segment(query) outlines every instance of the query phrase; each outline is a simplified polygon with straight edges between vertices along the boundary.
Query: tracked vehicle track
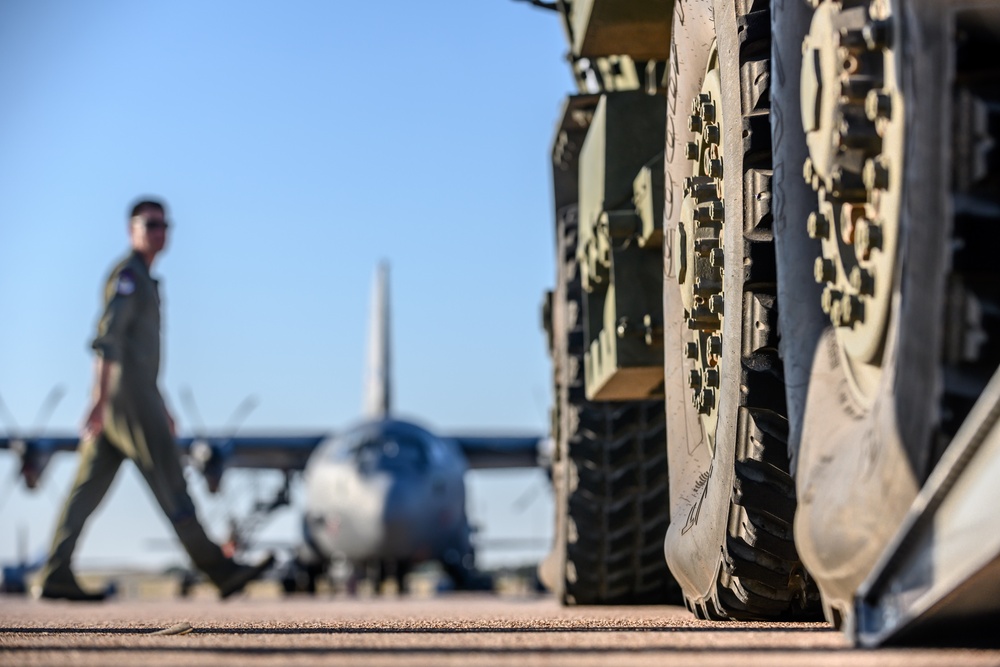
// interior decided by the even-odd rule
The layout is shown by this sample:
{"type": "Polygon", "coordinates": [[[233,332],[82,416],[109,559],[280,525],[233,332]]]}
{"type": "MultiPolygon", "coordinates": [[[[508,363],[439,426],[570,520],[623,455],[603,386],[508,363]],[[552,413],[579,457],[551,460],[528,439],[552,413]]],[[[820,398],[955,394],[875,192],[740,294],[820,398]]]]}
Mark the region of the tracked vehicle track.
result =
{"type": "Polygon", "coordinates": [[[563,520],[559,522],[557,539],[563,541],[562,598],[565,604],[659,604],[680,602],[677,587],[663,559],[662,542],[667,523],[667,463],[664,445],[665,429],[662,403],[658,400],[612,403],[587,401],[584,396],[583,357],[585,348],[583,327],[581,286],[576,257],[577,222],[575,205],[560,211],[558,226],[559,283],[552,302],[553,320],[563,324],[553,327],[557,381],[556,436],[563,478],[556,483],[563,520]]]}
{"type": "Polygon", "coordinates": [[[946,364],[940,441],[933,452],[932,465],[963,422],[992,375],[1000,365],[1000,267],[995,254],[1000,245],[1000,231],[997,227],[1000,211],[1000,69],[994,52],[1000,42],[1000,9],[983,8],[961,12],[956,18],[957,48],[955,86],[953,93],[953,124],[955,155],[952,172],[953,240],[952,271],[948,283],[947,323],[943,355],[946,364]]]}
{"type": "MultiPolygon", "coordinates": [[[[688,379],[704,442],[712,452],[711,465],[699,480],[701,498],[691,505],[686,524],[668,539],[668,558],[672,541],[678,550],[671,567],[705,568],[704,558],[680,545],[703,522],[724,521],[713,584],[685,588],[686,605],[700,617],[752,619],[815,614],[819,597],[800,564],[791,536],[796,493],[788,469],[787,442],[788,434],[782,364],[778,356],[776,277],[769,183],[772,175],[769,115],[770,17],[767,1],[737,2],[734,35],[719,35],[718,47],[712,50],[701,91],[694,100],[687,128],[701,135],[684,147],[685,156],[694,163],[693,174],[683,182],[684,203],[674,249],[689,335],[683,338],[683,355],[694,363],[688,379]],[[737,69],[740,93],[738,105],[725,104],[727,67],[737,69]],[[726,37],[737,42],[738,63],[725,62],[726,37]],[[727,385],[736,404],[723,405],[727,385]],[[711,484],[729,486],[711,493],[711,484]],[[726,141],[726,136],[741,136],[739,141],[726,141]],[[738,344],[738,351],[725,350],[738,344]]],[[[727,23],[716,16],[716,30],[726,30],[727,23]]]]}
{"type": "MultiPolygon", "coordinates": [[[[880,558],[919,490],[1000,362],[1000,291],[995,251],[998,241],[998,162],[993,146],[1000,131],[996,46],[1000,41],[1000,11],[986,3],[890,2],[818,3],[803,50],[803,87],[813,78],[818,82],[820,118],[832,117],[835,122],[815,124],[808,134],[809,156],[802,173],[817,193],[818,212],[808,220],[809,233],[823,244],[814,276],[825,287],[822,305],[832,327],[823,335],[815,362],[806,410],[798,478],[800,506],[795,528],[799,549],[822,589],[828,619],[853,624],[853,594],[880,558]],[[877,518],[863,514],[875,502],[881,506],[877,518]]],[[[802,109],[803,124],[808,128],[813,109],[802,109]]]]}
{"type": "Polygon", "coordinates": [[[570,442],[570,470],[576,484],[569,497],[569,526],[567,544],[567,576],[566,601],[578,604],[660,604],[676,601],[673,584],[663,559],[661,538],[666,531],[666,454],[663,445],[664,420],[660,401],[646,401],[627,404],[606,403],[575,406],[580,427],[570,442]]]}

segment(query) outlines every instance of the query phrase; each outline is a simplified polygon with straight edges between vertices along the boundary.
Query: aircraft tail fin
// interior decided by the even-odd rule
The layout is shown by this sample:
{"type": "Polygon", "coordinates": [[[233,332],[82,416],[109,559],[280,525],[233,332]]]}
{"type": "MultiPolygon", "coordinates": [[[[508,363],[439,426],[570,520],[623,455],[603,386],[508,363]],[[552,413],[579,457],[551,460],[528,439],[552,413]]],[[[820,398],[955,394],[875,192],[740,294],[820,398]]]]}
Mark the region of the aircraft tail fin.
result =
{"type": "Polygon", "coordinates": [[[389,292],[388,287],[389,267],[387,262],[383,261],[378,266],[372,297],[372,305],[368,345],[368,355],[366,373],[365,398],[364,412],[366,417],[372,419],[384,419],[390,415],[391,405],[391,393],[389,292]]]}

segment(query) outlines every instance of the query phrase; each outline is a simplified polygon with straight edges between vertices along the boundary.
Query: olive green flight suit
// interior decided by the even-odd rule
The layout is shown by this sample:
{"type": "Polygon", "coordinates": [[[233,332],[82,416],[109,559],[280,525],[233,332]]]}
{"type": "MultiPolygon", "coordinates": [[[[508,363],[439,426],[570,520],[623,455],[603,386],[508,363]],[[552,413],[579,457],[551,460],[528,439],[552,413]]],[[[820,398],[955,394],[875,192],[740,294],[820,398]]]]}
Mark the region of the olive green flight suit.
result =
{"type": "Polygon", "coordinates": [[[57,583],[72,579],[70,567],[73,551],[86,521],[106,494],[122,462],[127,458],[135,463],[194,563],[217,585],[235,573],[238,566],[207,536],[199,522],[187,489],[175,440],[171,434],[166,411],[157,383],[160,360],[160,300],[157,281],[151,277],[144,261],[138,253],[132,253],[113,268],[103,292],[105,309],[92,348],[107,362],[112,362],[104,420],[104,431],[98,438],[80,442],[78,471],[58,522],[49,558],[43,573],[43,581],[57,583]]]}

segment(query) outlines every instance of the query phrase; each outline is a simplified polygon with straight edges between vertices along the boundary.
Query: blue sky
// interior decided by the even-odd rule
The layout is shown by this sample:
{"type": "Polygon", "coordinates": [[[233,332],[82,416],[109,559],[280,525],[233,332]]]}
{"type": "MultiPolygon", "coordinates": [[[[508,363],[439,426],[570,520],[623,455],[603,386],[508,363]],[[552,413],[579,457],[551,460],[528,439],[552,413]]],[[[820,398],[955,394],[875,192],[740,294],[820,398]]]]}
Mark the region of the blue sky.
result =
{"type": "MultiPolygon", "coordinates": [[[[207,425],[220,428],[247,394],[259,400],[244,429],[339,429],[359,417],[370,290],[375,266],[383,258],[391,263],[395,396],[398,411],[442,432],[491,429],[545,432],[550,374],[539,317],[542,295],[554,279],[548,150],[563,96],[573,86],[557,16],[511,0],[442,0],[435,2],[169,2],[20,0],[0,3],[0,276],[0,395],[23,429],[29,429],[50,388],[60,384],[67,393],[47,426],[52,432],[77,429],[92,383],[90,350],[103,276],[126,248],[125,207],[139,194],[165,197],[173,225],[166,254],[154,265],[164,296],[165,356],[161,384],[184,432],[196,427],[178,397],[189,386],[207,425]]],[[[84,538],[78,557],[83,565],[170,562],[179,552],[151,553],[149,542],[170,535],[137,475],[126,466],[84,538]]],[[[0,454],[0,562],[14,558],[17,526],[27,526],[32,551],[45,547],[75,464],[72,456],[57,457],[34,495],[17,483],[14,457],[0,454]]],[[[470,508],[489,536],[549,536],[551,504],[547,491],[523,513],[510,508],[514,499],[546,482],[536,471],[477,475],[472,481],[470,508]]],[[[221,531],[225,510],[205,499],[199,479],[190,484],[213,531],[221,531]]],[[[234,496],[247,496],[255,480],[235,474],[225,482],[234,496]]],[[[268,534],[294,536],[295,517],[286,515],[268,534]]]]}

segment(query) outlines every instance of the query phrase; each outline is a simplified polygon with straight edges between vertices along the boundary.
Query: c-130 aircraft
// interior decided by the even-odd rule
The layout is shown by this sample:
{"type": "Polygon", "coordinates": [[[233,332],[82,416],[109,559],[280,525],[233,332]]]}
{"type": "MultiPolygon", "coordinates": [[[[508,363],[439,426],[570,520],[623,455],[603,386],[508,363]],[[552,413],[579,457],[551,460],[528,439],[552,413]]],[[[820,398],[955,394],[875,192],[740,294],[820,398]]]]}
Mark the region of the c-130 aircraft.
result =
{"type": "MultiPolygon", "coordinates": [[[[403,591],[405,574],[417,563],[437,560],[458,589],[488,589],[491,580],[476,568],[471,528],[465,509],[465,472],[470,469],[533,467],[545,464],[547,440],[543,436],[437,435],[417,424],[392,417],[388,281],[388,267],[384,262],[377,270],[373,299],[366,384],[364,421],[342,432],[298,435],[271,434],[181,437],[177,443],[192,465],[202,473],[212,494],[218,491],[224,470],[231,468],[279,470],[285,473],[285,484],[271,503],[259,504],[255,511],[264,514],[289,503],[289,485],[294,475],[301,472],[304,483],[303,540],[282,578],[287,591],[315,591],[316,579],[335,561],[348,561],[357,573],[375,573],[379,580],[393,575],[403,591]]],[[[75,436],[0,437],[0,449],[10,449],[21,457],[21,475],[29,488],[35,488],[53,452],[75,450],[79,439],[75,436]]],[[[240,548],[239,526],[234,539],[240,548]]]]}

